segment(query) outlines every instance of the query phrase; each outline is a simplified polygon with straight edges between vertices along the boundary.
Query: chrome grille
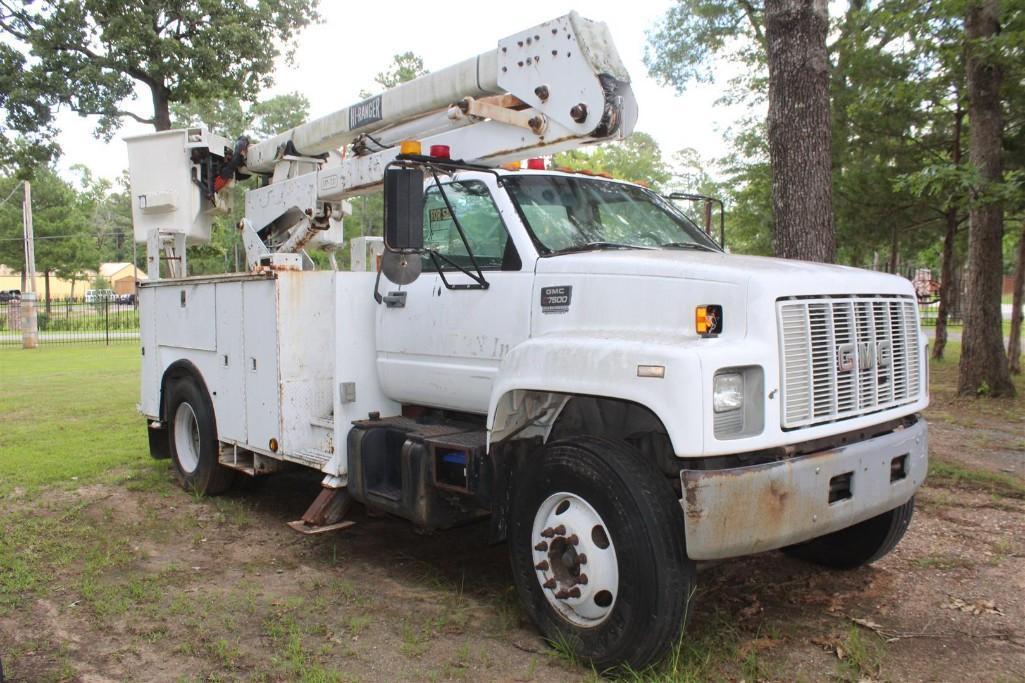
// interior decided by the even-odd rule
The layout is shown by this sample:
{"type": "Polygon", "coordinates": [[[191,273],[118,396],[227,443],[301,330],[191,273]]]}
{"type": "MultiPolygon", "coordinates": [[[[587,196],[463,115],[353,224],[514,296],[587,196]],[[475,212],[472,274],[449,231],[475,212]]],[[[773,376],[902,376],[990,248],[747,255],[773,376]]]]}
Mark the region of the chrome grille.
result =
{"type": "Polygon", "coordinates": [[[902,297],[851,297],[783,300],[776,302],[781,351],[782,423],[786,429],[849,418],[918,400],[921,384],[918,345],[918,321],[914,299],[902,297]]]}

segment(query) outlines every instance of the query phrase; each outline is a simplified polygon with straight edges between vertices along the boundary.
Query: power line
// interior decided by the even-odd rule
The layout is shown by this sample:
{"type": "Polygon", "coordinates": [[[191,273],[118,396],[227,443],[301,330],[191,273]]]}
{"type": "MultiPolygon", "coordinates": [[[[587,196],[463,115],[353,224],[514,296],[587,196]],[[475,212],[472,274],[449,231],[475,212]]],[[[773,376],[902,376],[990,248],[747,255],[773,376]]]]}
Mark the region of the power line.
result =
{"type": "MultiPolygon", "coordinates": [[[[116,236],[119,235],[126,236],[130,233],[127,230],[123,232],[112,231],[114,232],[84,233],[60,235],[36,236],[34,238],[35,240],[48,239],[61,239],[85,236],[86,237],[116,236]]],[[[3,237],[0,241],[23,241],[24,237],[3,237]]]]}
{"type": "Polygon", "coordinates": [[[4,204],[21,188],[25,181],[19,181],[6,198],[2,201],[0,201],[0,205],[4,204]]]}

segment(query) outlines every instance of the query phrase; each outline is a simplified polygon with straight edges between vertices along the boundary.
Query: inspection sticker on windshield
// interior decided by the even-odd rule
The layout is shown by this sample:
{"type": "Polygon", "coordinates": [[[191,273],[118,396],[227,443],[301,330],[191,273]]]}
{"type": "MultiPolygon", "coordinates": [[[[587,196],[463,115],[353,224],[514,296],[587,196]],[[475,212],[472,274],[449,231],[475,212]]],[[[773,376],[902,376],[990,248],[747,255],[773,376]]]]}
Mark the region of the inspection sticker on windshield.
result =
{"type": "Polygon", "coordinates": [[[571,302],[572,292],[572,286],[555,286],[541,288],[541,308],[543,313],[564,313],[568,311],[571,302]]]}
{"type": "Polygon", "coordinates": [[[452,219],[451,214],[447,207],[443,207],[439,208],[433,208],[429,210],[429,220],[431,223],[447,221],[451,221],[452,219]]]}

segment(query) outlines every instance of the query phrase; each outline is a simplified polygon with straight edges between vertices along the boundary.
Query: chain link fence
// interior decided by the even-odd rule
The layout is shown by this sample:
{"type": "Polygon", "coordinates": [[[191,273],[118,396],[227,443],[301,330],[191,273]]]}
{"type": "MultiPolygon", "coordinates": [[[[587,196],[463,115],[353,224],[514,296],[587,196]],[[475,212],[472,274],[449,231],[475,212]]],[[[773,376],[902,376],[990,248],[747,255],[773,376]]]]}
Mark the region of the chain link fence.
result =
{"type": "MultiPolygon", "coordinates": [[[[139,338],[139,316],[138,303],[133,295],[119,300],[103,300],[92,302],[69,300],[37,302],[38,320],[38,337],[40,345],[79,344],[84,343],[107,344],[137,342],[139,338]]],[[[0,347],[22,346],[22,313],[20,299],[0,301],[0,347]]]]}

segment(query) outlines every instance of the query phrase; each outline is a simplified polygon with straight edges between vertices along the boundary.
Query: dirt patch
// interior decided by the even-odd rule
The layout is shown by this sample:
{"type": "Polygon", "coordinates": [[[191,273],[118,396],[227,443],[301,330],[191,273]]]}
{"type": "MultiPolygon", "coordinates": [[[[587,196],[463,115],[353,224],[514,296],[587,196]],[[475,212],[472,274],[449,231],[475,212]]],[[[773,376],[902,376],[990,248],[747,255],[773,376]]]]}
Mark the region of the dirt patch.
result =
{"type": "MultiPolygon", "coordinates": [[[[91,487],[67,497],[65,504],[81,506],[69,532],[99,531],[125,553],[93,572],[88,561],[54,567],[51,585],[22,601],[0,618],[0,651],[10,680],[152,681],[208,678],[250,680],[579,680],[591,674],[553,654],[522,615],[512,590],[505,548],[487,546],[483,524],[425,536],[398,519],[355,515],[356,527],[337,535],[310,539],[293,533],[282,524],[298,515],[318,480],[290,475],[216,501],[198,500],[168,485],[162,496],[113,486],[91,487]]],[[[1025,676],[1025,502],[952,488],[925,487],[908,536],[895,552],[872,567],[846,573],[820,570],[773,553],[703,567],[689,638],[705,642],[715,659],[710,678],[739,679],[753,672],[759,680],[821,679],[826,671],[851,679],[931,680],[1019,678],[1025,676]]]]}
{"type": "MultiPolygon", "coordinates": [[[[367,516],[357,505],[351,530],[321,537],[300,537],[283,524],[299,517],[319,488],[319,476],[295,472],[262,481],[245,480],[228,495],[204,501],[178,489],[165,465],[142,464],[107,483],[0,498],[0,530],[17,549],[12,566],[0,566],[0,655],[9,681],[336,680],[342,681],[445,680],[485,681],[586,680],[595,676],[545,644],[523,614],[513,588],[505,546],[487,546],[484,523],[426,536],[399,519],[367,516]]],[[[931,454],[965,476],[936,476],[922,489],[908,534],[894,552],[873,566],[850,572],[823,571],[775,552],[703,566],[690,627],[671,680],[1025,680],[1025,498],[1012,486],[973,479],[977,468],[1014,477],[1023,456],[1019,414],[942,401],[934,399],[931,454]]]]}

